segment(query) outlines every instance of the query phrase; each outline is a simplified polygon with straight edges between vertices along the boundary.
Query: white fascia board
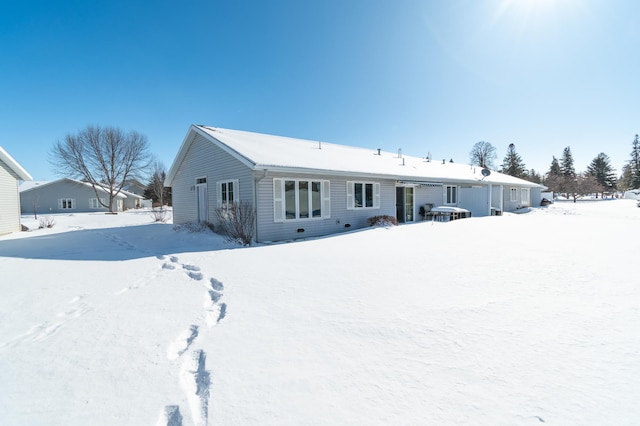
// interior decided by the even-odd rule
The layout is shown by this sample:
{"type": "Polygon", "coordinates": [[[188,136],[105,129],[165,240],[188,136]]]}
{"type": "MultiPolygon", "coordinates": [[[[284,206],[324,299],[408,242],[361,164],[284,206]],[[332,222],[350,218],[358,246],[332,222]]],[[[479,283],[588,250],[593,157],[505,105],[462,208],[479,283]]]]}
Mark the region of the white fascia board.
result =
{"type": "Polygon", "coordinates": [[[187,153],[190,147],[197,135],[201,135],[206,139],[213,143],[221,149],[237,159],[251,169],[255,169],[255,163],[240,154],[202,129],[201,126],[195,125],[191,125],[166,176],[164,183],[164,186],[171,187],[178,170],[182,164],[187,153]]]}
{"type": "Polygon", "coordinates": [[[27,181],[33,180],[32,176],[7,152],[0,146],[0,158],[19,178],[19,180],[27,181]]]}

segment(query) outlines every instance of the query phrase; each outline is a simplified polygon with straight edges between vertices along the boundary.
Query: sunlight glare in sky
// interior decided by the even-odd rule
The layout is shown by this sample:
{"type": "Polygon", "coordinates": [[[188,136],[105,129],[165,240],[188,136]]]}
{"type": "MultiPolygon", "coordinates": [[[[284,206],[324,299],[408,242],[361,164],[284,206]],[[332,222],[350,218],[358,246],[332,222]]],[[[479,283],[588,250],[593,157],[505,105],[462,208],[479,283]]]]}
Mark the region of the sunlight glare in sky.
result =
{"type": "Polygon", "coordinates": [[[543,28],[554,23],[560,14],[565,13],[569,13],[575,7],[576,0],[500,0],[496,10],[494,22],[506,19],[510,19],[515,21],[513,23],[519,26],[521,31],[526,31],[538,26],[543,28]]]}

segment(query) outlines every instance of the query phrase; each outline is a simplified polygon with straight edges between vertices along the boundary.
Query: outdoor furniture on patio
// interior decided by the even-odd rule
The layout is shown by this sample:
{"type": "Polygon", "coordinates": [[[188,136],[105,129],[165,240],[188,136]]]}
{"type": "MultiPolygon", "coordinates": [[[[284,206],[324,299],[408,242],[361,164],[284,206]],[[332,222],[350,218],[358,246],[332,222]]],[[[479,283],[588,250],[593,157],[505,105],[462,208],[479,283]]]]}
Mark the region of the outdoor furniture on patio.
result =
{"type": "Polygon", "coordinates": [[[423,220],[430,220],[433,216],[432,210],[434,205],[430,203],[428,203],[421,206],[420,205],[419,212],[419,213],[423,220]]]}
{"type": "Polygon", "coordinates": [[[471,211],[462,208],[451,206],[439,206],[431,209],[433,216],[434,221],[448,222],[448,221],[471,217],[471,211]]]}

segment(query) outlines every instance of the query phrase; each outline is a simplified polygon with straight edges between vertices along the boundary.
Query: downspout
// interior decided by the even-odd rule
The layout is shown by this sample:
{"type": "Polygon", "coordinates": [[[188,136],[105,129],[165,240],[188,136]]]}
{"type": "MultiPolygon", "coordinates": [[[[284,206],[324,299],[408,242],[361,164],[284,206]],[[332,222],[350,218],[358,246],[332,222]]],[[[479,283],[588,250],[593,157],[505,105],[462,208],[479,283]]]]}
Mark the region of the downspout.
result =
{"type": "Polygon", "coordinates": [[[257,196],[258,183],[265,178],[267,174],[267,170],[263,168],[263,172],[261,177],[254,178],[254,186],[253,190],[254,202],[254,206],[256,214],[255,213],[254,223],[255,235],[254,240],[258,243],[258,194],[257,196]]]}

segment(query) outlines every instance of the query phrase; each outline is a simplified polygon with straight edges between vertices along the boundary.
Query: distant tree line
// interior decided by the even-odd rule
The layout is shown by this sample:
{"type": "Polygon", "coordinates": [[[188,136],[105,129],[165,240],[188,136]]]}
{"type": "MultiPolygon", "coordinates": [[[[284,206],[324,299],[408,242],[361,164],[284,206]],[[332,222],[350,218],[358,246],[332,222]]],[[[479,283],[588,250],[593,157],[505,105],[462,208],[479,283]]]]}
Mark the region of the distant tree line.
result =
{"type": "MultiPolygon", "coordinates": [[[[576,172],[570,146],[565,147],[559,160],[553,155],[549,170],[543,175],[532,169],[528,171],[522,158],[517,152],[514,143],[509,144],[506,154],[498,171],[509,175],[545,185],[554,193],[561,193],[575,201],[582,196],[593,194],[597,197],[621,191],[640,188],[640,137],[636,134],[632,144],[631,158],[623,167],[621,177],[617,176],[608,156],[602,152],[597,155],[586,168],[585,172],[576,172]]],[[[489,142],[481,141],[474,145],[470,153],[471,164],[494,169],[493,161],[497,158],[496,149],[489,142]]]]}

